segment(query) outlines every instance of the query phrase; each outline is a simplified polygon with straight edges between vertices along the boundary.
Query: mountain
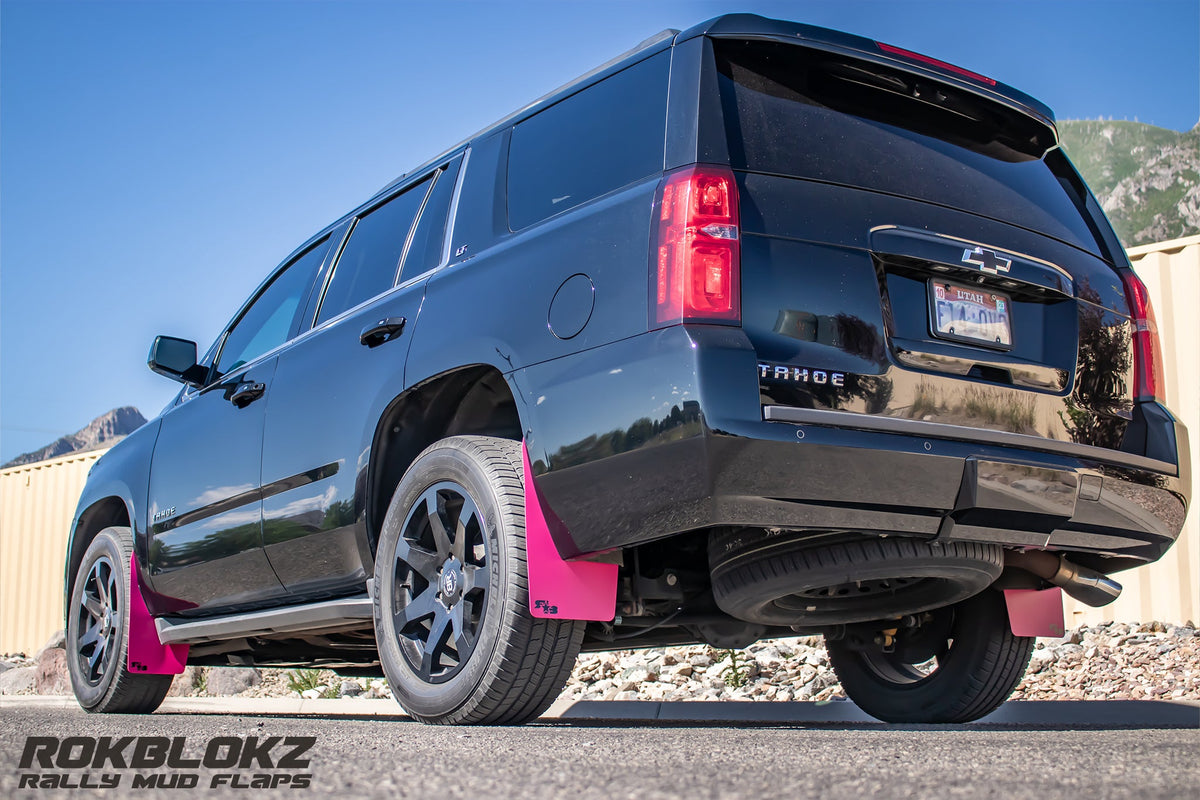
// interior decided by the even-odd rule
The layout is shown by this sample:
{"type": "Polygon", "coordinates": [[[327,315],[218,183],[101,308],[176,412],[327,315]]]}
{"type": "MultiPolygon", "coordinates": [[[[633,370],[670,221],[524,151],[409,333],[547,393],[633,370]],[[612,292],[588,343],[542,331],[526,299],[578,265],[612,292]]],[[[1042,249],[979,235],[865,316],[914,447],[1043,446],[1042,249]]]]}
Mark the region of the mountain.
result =
{"type": "Polygon", "coordinates": [[[1058,122],[1058,127],[1065,150],[1096,195],[1126,248],[1200,233],[1200,125],[1187,132],[1178,132],[1132,121],[1067,120],[1058,122]]]}
{"type": "Polygon", "coordinates": [[[5,468],[22,465],[53,458],[75,452],[82,452],[111,446],[144,424],[146,420],[135,407],[122,407],[110,411],[91,421],[87,426],[73,434],[62,437],[42,449],[23,454],[2,466],[5,468]]]}

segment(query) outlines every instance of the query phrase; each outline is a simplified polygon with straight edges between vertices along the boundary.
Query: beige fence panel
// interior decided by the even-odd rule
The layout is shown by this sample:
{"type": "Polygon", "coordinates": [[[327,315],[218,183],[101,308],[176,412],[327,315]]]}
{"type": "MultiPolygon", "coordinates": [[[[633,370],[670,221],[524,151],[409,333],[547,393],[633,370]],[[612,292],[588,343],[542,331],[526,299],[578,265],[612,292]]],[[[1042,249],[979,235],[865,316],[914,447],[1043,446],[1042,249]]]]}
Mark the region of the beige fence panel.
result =
{"type": "MultiPolygon", "coordinates": [[[[1193,473],[1200,467],[1200,235],[1128,250],[1135,269],[1148,288],[1162,340],[1168,405],[1182,420],[1190,433],[1190,450],[1193,473]]],[[[1170,551],[1158,562],[1113,576],[1126,587],[1120,599],[1107,607],[1095,609],[1067,600],[1067,627],[1106,620],[1133,622],[1200,622],[1200,591],[1197,583],[1200,578],[1200,516],[1193,507],[1189,512],[1182,534],[1170,551]]],[[[1193,500],[1197,488],[1193,477],[1193,500]]]]}
{"type": "Polygon", "coordinates": [[[0,471],[0,653],[24,652],[31,656],[63,623],[63,577],[66,545],[72,518],[90,468],[105,450],[75,454],[0,471]]]}

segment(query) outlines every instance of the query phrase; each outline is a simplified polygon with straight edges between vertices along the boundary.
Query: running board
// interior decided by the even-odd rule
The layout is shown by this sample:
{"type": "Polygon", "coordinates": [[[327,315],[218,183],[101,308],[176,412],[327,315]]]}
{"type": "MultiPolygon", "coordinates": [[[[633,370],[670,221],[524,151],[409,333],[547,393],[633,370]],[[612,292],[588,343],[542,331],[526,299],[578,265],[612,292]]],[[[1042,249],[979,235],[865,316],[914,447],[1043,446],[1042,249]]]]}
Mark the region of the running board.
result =
{"type": "Polygon", "coordinates": [[[373,606],[369,596],[333,600],[299,606],[276,608],[211,619],[189,620],[159,618],[154,621],[161,644],[191,644],[249,637],[322,630],[350,626],[373,619],[373,606]]]}

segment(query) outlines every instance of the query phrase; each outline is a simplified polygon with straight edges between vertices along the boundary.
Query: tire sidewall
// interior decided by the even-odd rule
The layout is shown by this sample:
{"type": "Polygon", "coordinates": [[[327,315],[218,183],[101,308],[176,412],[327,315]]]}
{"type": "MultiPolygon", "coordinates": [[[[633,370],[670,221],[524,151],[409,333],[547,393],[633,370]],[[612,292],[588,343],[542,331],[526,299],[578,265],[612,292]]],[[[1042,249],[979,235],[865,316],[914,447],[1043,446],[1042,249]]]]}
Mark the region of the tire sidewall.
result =
{"type": "Polygon", "coordinates": [[[99,532],[88,547],[75,574],[66,621],[65,646],[69,677],[77,700],[84,709],[91,710],[101,706],[115,690],[118,674],[125,669],[129,622],[129,554],[119,536],[118,529],[108,528],[99,532]],[[120,629],[117,635],[118,648],[110,668],[97,684],[91,685],[85,678],[78,647],[79,634],[79,609],[84,588],[84,581],[93,566],[103,556],[108,556],[121,578],[116,582],[120,612],[118,622],[120,629]]]}
{"type": "Polygon", "coordinates": [[[457,443],[443,441],[419,456],[398,485],[386,514],[376,558],[375,572],[374,613],[377,644],[383,669],[395,696],[405,709],[418,716],[444,717],[468,704],[479,688],[496,654],[505,618],[514,612],[513,603],[509,601],[511,576],[505,528],[517,522],[506,517],[486,471],[457,443]],[[430,486],[445,480],[454,481],[471,496],[486,528],[489,590],[480,633],[465,666],[449,679],[440,683],[426,683],[411,667],[401,651],[392,617],[391,600],[394,592],[396,548],[412,506],[430,486]]]}
{"type": "Polygon", "coordinates": [[[867,622],[903,614],[918,613],[958,603],[983,590],[999,576],[1002,567],[1000,549],[973,543],[941,543],[902,538],[856,539],[828,542],[800,533],[767,534],[737,531],[714,534],[708,548],[714,598],[721,610],[738,619],[771,625],[822,625],[867,622]],[[923,579],[890,593],[831,595],[800,598],[798,593],[859,581],[876,581],[898,577],[923,579]],[[788,607],[779,603],[788,597],[788,607]]]}
{"type": "Polygon", "coordinates": [[[989,589],[956,606],[951,632],[954,642],[938,669],[928,677],[910,684],[895,683],[882,678],[866,663],[862,654],[831,641],[827,647],[831,663],[847,695],[866,712],[887,722],[930,722],[945,721],[949,718],[960,721],[956,708],[988,679],[995,680],[998,676],[986,674],[985,663],[989,649],[998,641],[1011,636],[1003,597],[997,590],[989,589]]]}

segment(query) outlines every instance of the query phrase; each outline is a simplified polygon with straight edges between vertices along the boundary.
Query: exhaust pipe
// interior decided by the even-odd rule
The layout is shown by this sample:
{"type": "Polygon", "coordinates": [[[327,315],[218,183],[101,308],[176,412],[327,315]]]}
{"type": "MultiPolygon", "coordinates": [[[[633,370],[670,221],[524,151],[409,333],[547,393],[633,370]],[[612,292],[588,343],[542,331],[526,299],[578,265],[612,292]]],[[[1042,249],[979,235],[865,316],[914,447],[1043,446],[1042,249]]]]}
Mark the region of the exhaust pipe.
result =
{"type": "Polygon", "coordinates": [[[1119,583],[1099,572],[1070,562],[1066,558],[1046,551],[1033,550],[1029,551],[1005,551],[1005,564],[1027,571],[1061,588],[1071,597],[1089,606],[1100,607],[1110,604],[1118,598],[1123,588],[1119,583]]]}

